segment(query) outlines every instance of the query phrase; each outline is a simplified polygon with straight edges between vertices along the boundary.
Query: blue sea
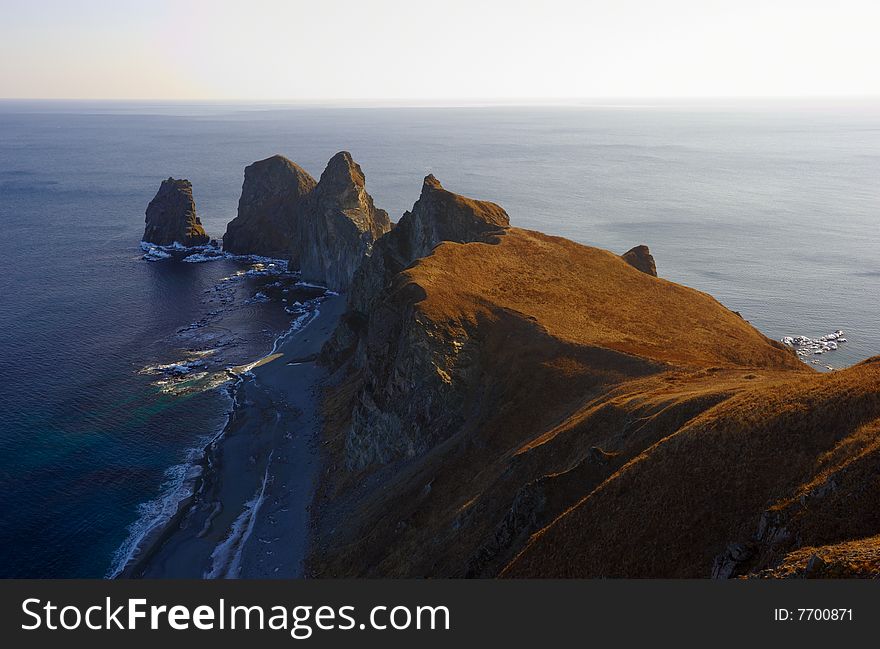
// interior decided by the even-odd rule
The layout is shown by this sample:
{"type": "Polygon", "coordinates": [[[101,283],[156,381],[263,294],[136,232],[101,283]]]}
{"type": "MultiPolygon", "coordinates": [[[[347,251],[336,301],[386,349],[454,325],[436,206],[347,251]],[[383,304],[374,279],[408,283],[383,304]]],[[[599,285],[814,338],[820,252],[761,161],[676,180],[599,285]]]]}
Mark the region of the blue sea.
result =
{"type": "Polygon", "coordinates": [[[196,346],[218,352],[219,363],[242,363],[266,353],[291,320],[280,301],[260,299],[267,268],[229,259],[198,264],[144,261],[139,247],[145,208],[164,177],[191,179],[198,211],[209,235],[219,238],[235,214],[245,165],[275,153],[287,155],[317,177],[334,152],[348,149],[362,166],[374,201],[396,219],[417,199],[423,176],[431,172],[453,191],[502,204],[515,224],[621,252],[643,242],[651,247],[661,276],[710,293],[774,339],[793,334],[817,337],[842,329],[847,340],[837,350],[809,359],[818,370],[845,367],[880,351],[880,106],[869,102],[658,104],[435,108],[0,101],[0,456],[0,577],[105,577],[146,523],[160,515],[192,453],[224,425],[230,401],[221,371],[198,379],[172,380],[162,367],[176,364],[196,346]]]}

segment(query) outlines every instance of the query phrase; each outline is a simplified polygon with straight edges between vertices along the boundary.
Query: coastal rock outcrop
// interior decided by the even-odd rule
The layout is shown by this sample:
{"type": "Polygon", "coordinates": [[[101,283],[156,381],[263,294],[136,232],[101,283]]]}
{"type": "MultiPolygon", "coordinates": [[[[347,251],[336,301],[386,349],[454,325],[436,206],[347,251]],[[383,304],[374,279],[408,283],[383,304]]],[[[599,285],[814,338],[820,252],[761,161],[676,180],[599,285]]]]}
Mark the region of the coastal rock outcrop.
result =
{"type": "Polygon", "coordinates": [[[635,268],[651,276],[657,277],[657,273],[655,261],[647,245],[638,245],[621,255],[622,259],[635,268]]]}
{"type": "Polygon", "coordinates": [[[431,174],[424,179],[420,196],[410,212],[406,212],[398,224],[395,235],[399,256],[406,265],[413,260],[426,256],[441,242],[468,243],[478,241],[489,241],[492,235],[498,234],[509,225],[509,217],[501,207],[494,203],[467,198],[444,189],[439,181],[431,174]]]}
{"type": "Polygon", "coordinates": [[[463,244],[477,242],[492,243],[509,225],[509,217],[503,209],[495,203],[468,198],[446,190],[432,174],[424,178],[420,196],[410,211],[405,212],[393,230],[376,242],[372,254],[363,264],[354,277],[350,301],[352,311],[364,314],[371,312],[373,303],[396,275],[416,260],[430,254],[434,247],[445,241],[463,244]]]}
{"type": "Polygon", "coordinates": [[[209,239],[197,215],[190,180],[176,179],[170,177],[161,183],[159,190],[146,209],[145,229],[142,241],[160,246],[168,246],[177,243],[187,247],[207,244],[209,239]]]}
{"type": "Polygon", "coordinates": [[[353,414],[353,424],[346,442],[346,465],[351,469],[360,469],[374,462],[385,463],[396,459],[418,455],[445,436],[452,422],[461,423],[459,384],[450,382],[451,362],[463,363],[470,351],[459,347],[451,357],[446,347],[435,348],[445,333],[433,330],[426,321],[410,327],[416,317],[411,300],[417,300],[420,292],[417,286],[401,286],[396,281],[398,274],[416,260],[430,254],[438,244],[445,242],[457,244],[495,243],[509,224],[509,217],[501,207],[491,202],[475,200],[447,191],[433,175],[424,178],[420,196],[411,210],[405,213],[393,230],[376,242],[372,255],[366,259],[355,277],[349,303],[350,309],[329,348],[346,346],[339,340],[356,341],[358,351],[354,364],[365,376],[364,386],[353,414]],[[398,396],[416,389],[424,396],[419,402],[395,401],[398,396]],[[366,322],[366,332],[359,340],[354,330],[359,322],[366,322]],[[395,298],[408,296],[400,302],[395,298]]]}
{"type": "Polygon", "coordinates": [[[373,243],[392,228],[387,212],[376,207],[371,196],[366,192],[364,173],[348,152],[342,151],[332,157],[318,182],[303,169],[285,157],[278,155],[254,163],[246,168],[237,217],[228,224],[223,240],[224,250],[236,254],[251,254],[288,259],[290,268],[301,270],[303,280],[339,291],[347,290],[357,269],[372,250],[373,243]]]}
{"type": "MultiPolygon", "coordinates": [[[[281,155],[276,155],[254,163],[245,168],[243,185],[236,218],[229,223],[223,238],[224,250],[236,254],[253,254],[276,258],[286,258],[294,251],[299,251],[299,238],[304,221],[308,215],[308,200],[316,184],[315,179],[299,166],[281,155]]],[[[296,267],[299,260],[294,257],[292,267],[296,267]]]]}
{"type": "Polygon", "coordinates": [[[290,250],[291,265],[300,269],[303,280],[320,284],[334,290],[346,290],[365,257],[370,255],[375,241],[392,228],[387,212],[374,206],[373,198],[365,190],[365,177],[361,169],[348,152],[344,151],[336,154],[329,162],[309,197],[306,217],[299,221],[299,235],[294,238],[290,250]]]}

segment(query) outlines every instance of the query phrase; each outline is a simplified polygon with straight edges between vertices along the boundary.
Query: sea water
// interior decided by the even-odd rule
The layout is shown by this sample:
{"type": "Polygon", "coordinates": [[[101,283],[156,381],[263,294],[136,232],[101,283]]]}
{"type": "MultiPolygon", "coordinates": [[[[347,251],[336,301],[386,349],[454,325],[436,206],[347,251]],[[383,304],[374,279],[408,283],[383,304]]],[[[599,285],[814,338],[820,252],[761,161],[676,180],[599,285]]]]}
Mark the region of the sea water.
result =
{"type": "MultiPolygon", "coordinates": [[[[822,336],[842,329],[848,342],[814,359],[816,368],[843,367],[880,352],[880,106],[866,102],[758,104],[655,104],[546,106],[392,107],[102,103],[0,101],[0,566],[0,576],[97,577],[105,575],[134,530],[163,506],[163,497],[179,482],[193,450],[222,427],[230,403],[221,380],[172,390],[152,368],[177,363],[187,346],[179,333],[220,308],[212,296],[251,266],[231,260],[194,263],[144,261],[140,246],[144,210],[164,177],[190,178],[199,214],[210,236],[219,238],[235,213],[245,165],[276,153],[287,155],[317,177],[332,154],[347,149],[362,166],[374,201],[396,220],[417,199],[424,175],[434,173],[449,190],[501,203],[515,224],[621,252],[639,243],[649,244],[661,276],[710,293],[771,337],[822,336]]],[[[229,358],[264,354],[292,319],[278,300],[253,299],[260,289],[247,275],[235,287],[235,314],[208,327],[230,346],[229,358]]]]}

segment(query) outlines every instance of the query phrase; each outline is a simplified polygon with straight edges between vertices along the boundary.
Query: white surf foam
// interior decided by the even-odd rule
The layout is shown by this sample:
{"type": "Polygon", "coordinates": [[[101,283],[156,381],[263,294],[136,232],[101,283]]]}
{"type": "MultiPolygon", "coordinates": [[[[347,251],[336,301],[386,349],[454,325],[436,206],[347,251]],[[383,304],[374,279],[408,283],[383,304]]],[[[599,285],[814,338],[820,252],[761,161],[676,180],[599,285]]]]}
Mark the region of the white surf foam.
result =
{"type": "Polygon", "coordinates": [[[144,241],[140,241],[140,248],[144,252],[143,259],[150,261],[160,261],[175,258],[187,263],[201,263],[223,259],[253,264],[253,268],[244,272],[250,275],[261,275],[280,274],[288,271],[288,260],[273,258],[258,255],[237,255],[223,251],[220,247],[210,244],[187,247],[178,242],[168,245],[159,245],[144,241]]]}
{"type": "Polygon", "coordinates": [[[185,257],[181,261],[188,263],[202,263],[228,258],[222,253],[217,254],[195,253],[185,257]]]}
{"type": "MultiPolygon", "coordinates": [[[[194,495],[198,479],[202,476],[206,450],[221,439],[233,414],[236,394],[242,382],[253,376],[250,370],[262,360],[276,353],[281,344],[291,335],[303,329],[320,313],[319,305],[324,296],[319,296],[304,303],[295,309],[296,316],[288,329],[276,338],[269,354],[233,374],[235,380],[223,393],[230,401],[226,419],[213,436],[202,438],[197,446],[187,451],[184,461],[167,469],[158,497],[138,506],[138,518],[129,526],[127,537],[113,555],[106,577],[115,579],[138,557],[146,540],[167,525],[178,512],[184,501],[194,495]]],[[[265,476],[262,488],[255,500],[249,501],[245,511],[252,511],[255,518],[265,489],[265,476]]],[[[233,557],[232,565],[227,561],[227,574],[239,568],[240,552],[237,560],[233,557]]],[[[181,364],[173,363],[144,369],[155,371],[162,367],[167,367],[181,364]]],[[[249,535],[253,525],[252,521],[244,530],[249,535]]]]}
{"type": "Polygon", "coordinates": [[[168,245],[159,245],[144,241],[140,241],[140,247],[144,252],[143,259],[149,261],[158,261],[170,259],[175,256],[186,255],[192,256],[201,255],[207,258],[208,256],[222,258],[224,253],[216,246],[209,244],[198,246],[187,247],[178,242],[168,245]]]}
{"type": "MultiPolygon", "coordinates": [[[[847,342],[843,330],[837,330],[832,333],[815,338],[800,335],[796,336],[786,336],[781,339],[782,343],[794,349],[802,360],[812,359],[808,361],[815,365],[820,363],[816,357],[831,352],[837,351],[840,345],[847,342]]],[[[829,366],[827,368],[834,369],[829,366]]]]}
{"type": "Polygon", "coordinates": [[[194,495],[197,481],[203,473],[203,461],[207,447],[221,436],[231,418],[233,398],[231,392],[226,392],[226,396],[231,401],[226,420],[212,436],[202,438],[202,443],[186,452],[184,461],[167,469],[157,497],[138,506],[138,517],[128,528],[128,533],[126,538],[113,555],[106,577],[111,579],[119,576],[129,564],[139,556],[144,541],[152,534],[165,527],[178,512],[184,501],[194,495]]]}

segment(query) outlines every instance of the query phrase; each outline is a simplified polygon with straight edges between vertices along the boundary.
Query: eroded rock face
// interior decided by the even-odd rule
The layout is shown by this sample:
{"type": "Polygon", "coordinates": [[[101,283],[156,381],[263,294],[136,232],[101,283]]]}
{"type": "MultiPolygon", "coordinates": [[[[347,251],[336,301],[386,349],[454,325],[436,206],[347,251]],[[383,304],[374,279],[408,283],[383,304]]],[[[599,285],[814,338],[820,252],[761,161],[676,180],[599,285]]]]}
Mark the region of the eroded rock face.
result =
{"type": "Polygon", "coordinates": [[[295,238],[290,252],[291,264],[299,267],[303,280],[320,284],[334,290],[348,290],[355,273],[365,257],[370,255],[375,241],[392,228],[387,212],[374,206],[373,198],[365,190],[365,178],[361,169],[348,152],[343,151],[335,155],[329,162],[309,198],[306,218],[300,222],[300,235],[295,238]]]}
{"type": "Polygon", "coordinates": [[[371,312],[373,303],[395,275],[416,260],[431,253],[434,247],[444,241],[461,243],[480,242],[492,242],[509,224],[509,217],[503,208],[491,202],[472,199],[447,191],[433,175],[428,175],[424,180],[420,196],[411,210],[404,214],[391,232],[377,241],[372,254],[355,276],[351,292],[350,305],[353,310],[365,313],[371,312]]]}
{"type": "Polygon", "coordinates": [[[411,285],[398,285],[399,273],[417,259],[431,254],[435,246],[445,241],[461,243],[492,242],[509,224],[509,218],[503,209],[494,203],[471,199],[445,190],[435,177],[427,176],[420,197],[393,230],[376,242],[371,256],[365,259],[354,279],[349,304],[349,312],[327,348],[328,355],[345,354],[342,347],[356,348],[354,366],[364,374],[365,382],[352,417],[352,427],[345,444],[347,468],[357,470],[374,463],[383,464],[404,457],[414,457],[424,452],[462,423],[463,382],[453,382],[449,375],[461,373],[455,367],[474,366],[470,347],[448,338],[445,332],[433,330],[427,320],[418,315],[419,287],[411,285]],[[408,397],[415,392],[421,395],[417,401],[408,397]]]}
{"type": "Polygon", "coordinates": [[[638,245],[620,256],[629,264],[640,271],[652,276],[657,277],[655,261],[647,245],[638,245]]]}
{"type": "MultiPolygon", "coordinates": [[[[308,199],[316,185],[315,179],[299,166],[280,154],[246,166],[237,217],[230,222],[223,237],[223,246],[226,251],[236,254],[253,254],[276,258],[286,258],[294,251],[298,251],[302,222],[307,217],[308,199]]],[[[298,264],[299,259],[292,259],[294,266],[298,264]]]]}
{"type": "Polygon", "coordinates": [[[203,245],[208,243],[209,239],[197,215],[190,181],[183,179],[175,179],[170,177],[161,183],[159,190],[146,209],[145,229],[142,241],[163,246],[179,243],[185,246],[203,245]]]}
{"type": "Polygon", "coordinates": [[[509,218],[504,209],[494,203],[472,199],[447,191],[433,175],[428,175],[424,180],[420,197],[410,212],[405,213],[398,224],[397,235],[400,252],[409,262],[429,254],[438,243],[445,241],[464,243],[485,240],[487,236],[498,233],[500,229],[509,226],[509,218]]]}
{"type": "Polygon", "coordinates": [[[348,152],[342,151],[331,159],[318,182],[298,165],[279,154],[247,166],[237,216],[228,226],[223,239],[224,249],[235,254],[252,254],[288,259],[291,267],[301,270],[303,280],[341,291],[347,290],[356,271],[365,257],[371,253],[373,243],[392,228],[387,213],[375,206],[372,197],[366,192],[364,174],[348,152]]]}

